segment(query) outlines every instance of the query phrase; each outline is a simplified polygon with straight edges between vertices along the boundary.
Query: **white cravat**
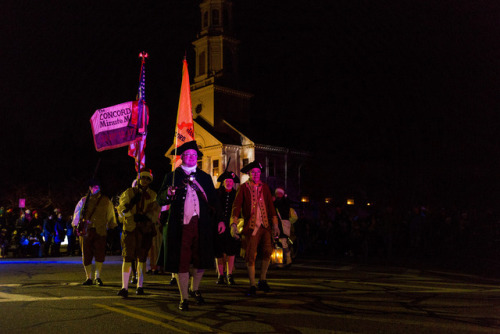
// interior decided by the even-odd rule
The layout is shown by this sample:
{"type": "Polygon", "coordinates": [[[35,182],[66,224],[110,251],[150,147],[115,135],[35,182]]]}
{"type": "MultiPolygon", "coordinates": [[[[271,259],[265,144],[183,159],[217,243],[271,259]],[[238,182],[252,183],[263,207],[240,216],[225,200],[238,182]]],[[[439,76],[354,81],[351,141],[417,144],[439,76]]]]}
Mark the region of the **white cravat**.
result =
{"type": "Polygon", "coordinates": [[[196,165],[192,167],[188,167],[183,165],[181,165],[181,167],[187,175],[189,175],[195,172],[196,172],[197,165],[196,167],[196,165]]]}
{"type": "MultiPolygon", "coordinates": [[[[184,217],[183,222],[186,226],[190,221],[193,216],[199,215],[199,202],[197,194],[195,190],[188,184],[187,189],[186,198],[184,204],[184,217]]],[[[189,167],[181,165],[181,167],[187,175],[195,172],[197,167],[198,166],[189,167]]]]}

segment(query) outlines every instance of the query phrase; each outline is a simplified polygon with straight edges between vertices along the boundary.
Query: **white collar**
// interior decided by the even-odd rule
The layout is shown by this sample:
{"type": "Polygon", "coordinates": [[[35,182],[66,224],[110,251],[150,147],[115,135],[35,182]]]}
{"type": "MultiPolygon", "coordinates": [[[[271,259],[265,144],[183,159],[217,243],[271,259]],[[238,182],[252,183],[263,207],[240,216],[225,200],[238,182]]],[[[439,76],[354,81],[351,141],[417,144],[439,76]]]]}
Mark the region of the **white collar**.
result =
{"type": "Polygon", "coordinates": [[[188,167],[183,165],[181,165],[181,167],[187,175],[191,175],[189,174],[196,172],[197,165],[196,167],[196,165],[192,167],[188,167]]]}

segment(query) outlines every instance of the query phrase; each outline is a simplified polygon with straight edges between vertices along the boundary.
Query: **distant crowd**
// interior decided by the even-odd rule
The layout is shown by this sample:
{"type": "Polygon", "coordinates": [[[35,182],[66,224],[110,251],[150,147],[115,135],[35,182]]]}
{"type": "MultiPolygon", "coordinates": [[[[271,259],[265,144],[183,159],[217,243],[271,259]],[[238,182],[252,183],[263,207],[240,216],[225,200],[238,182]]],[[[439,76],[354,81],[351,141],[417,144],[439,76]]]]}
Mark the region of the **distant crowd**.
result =
{"type": "Polygon", "coordinates": [[[493,259],[500,254],[500,216],[492,210],[468,210],[460,208],[435,208],[417,205],[404,210],[394,206],[387,206],[380,208],[365,206],[361,208],[325,204],[321,207],[312,209],[306,206],[301,210],[297,210],[300,216],[294,227],[297,240],[297,254],[318,254],[335,258],[354,258],[365,261],[384,261],[389,263],[400,260],[444,261],[460,261],[476,257],[493,259]]]}
{"type": "MultiPolygon", "coordinates": [[[[59,208],[48,209],[43,212],[37,210],[0,207],[0,258],[11,257],[44,257],[81,255],[81,251],[72,222],[72,215],[63,214],[59,208]],[[61,243],[66,246],[61,249],[61,243]]],[[[111,234],[109,238],[108,249],[111,253],[119,251],[119,235],[111,234]]]]}
{"type": "MultiPolygon", "coordinates": [[[[431,259],[463,259],[477,256],[494,258],[500,256],[500,216],[491,210],[466,210],[458,208],[452,209],[417,206],[404,210],[391,206],[382,208],[339,206],[326,204],[316,207],[301,204],[295,205],[299,218],[292,228],[293,256],[318,256],[336,258],[355,258],[361,260],[377,260],[390,262],[400,259],[426,260],[431,259]]],[[[63,213],[57,208],[41,213],[36,210],[0,207],[0,257],[41,257],[82,255],[72,224],[72,216],[63,213]],[[67,245],[61,254],[61,246],[63,242],[67,245]]],[[[108,236],[107,252],[117,254],[120,250],[119,229],[108,236]]]]}

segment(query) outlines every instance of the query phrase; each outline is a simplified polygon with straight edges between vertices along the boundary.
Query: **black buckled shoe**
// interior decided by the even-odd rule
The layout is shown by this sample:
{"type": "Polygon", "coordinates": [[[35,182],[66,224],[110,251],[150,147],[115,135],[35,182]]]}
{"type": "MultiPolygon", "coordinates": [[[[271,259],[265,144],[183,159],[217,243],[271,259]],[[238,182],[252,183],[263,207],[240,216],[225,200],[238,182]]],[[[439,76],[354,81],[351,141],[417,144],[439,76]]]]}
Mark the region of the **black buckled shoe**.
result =
{"type": "Polygon", "coordinates": [[[188,311],[189,309],[188,300],[184,300],[179,303],[179,310],[184,311],[188,311]]]}
{"type": "Polygon", "coordinates": [[[100,278],[96,278],[95,280],[95,284],[99,286],[103,286],[103,283],[101,279],[100,278]]]}
{"type": "Polygon", "coordinates": [[[116,294],[119,296],[124,297],[122,298],[127,298],[128,296],[128,290],[124,288],[123,288],[116,294]]]}
{"type": "Polygon", "coordinates": [[[270,289],[269,285],[268,285],[266,280],[259,280],[258,285],[258,289],[267,293],[268,291],[269,293],[270,289]]]}
{"type": "Polygon", "coordinates": [[[202,293],[198,290],[197,290],[192,293],[194,294],[192,294],[196,301],[196,304],[199,305],[204,305],[205,303],[205,301],[201,294],[202,293]]]}
{"type": "Polygon", "coordinates": [[[136,295],[144,295],[144,291],[143,287],[138,287],[136,291],[136,295]]]}
{"type": "Polygon", "coordinates": [[[217,285],[226,285],[226,282],[224,276],[220,275],[222,276],[219,276],[217,281],[216,282],[217,285]]]}
{"type": "Polygon", "coordinates": [[[171,278],[169,285],[171,286],[175,286],[177,285],[177,281],[175,277],[171,278]]]}
{"type": "Polygon", "coordinates": [[[88,278],[87,280],[82,283],[82,285],[88,285],[86,286],[90,285],[93,285],[93,283],[92,279],[88,278]]]}
{"type": "Polygon", "coordinates": [[[256,286],[251,286],[249,290],[246,295],[250,297],[252,297],[256,296],[257,292],[257,290],[256,286]]]}
{"type": "Polygon", "coordinates": [[[227,277],[228,286],[229,285],[236,285],[236,283],[235,282],[232,274],[229,274],[227,277]]]}

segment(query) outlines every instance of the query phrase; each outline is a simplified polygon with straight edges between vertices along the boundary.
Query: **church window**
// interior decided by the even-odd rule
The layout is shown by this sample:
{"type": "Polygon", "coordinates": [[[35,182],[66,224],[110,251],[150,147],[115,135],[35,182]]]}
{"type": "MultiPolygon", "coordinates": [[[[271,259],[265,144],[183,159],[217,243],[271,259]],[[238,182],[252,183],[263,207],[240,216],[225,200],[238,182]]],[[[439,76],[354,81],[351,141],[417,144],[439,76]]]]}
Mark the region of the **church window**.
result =
{"type": "Polygon", "coordinates": [[[219,14],[219,10],[215,9],[213,10],[212,11],[212,24],[213,26],[217,26],[220,24],[219,20],[220,22],[219,14]]]}
{"type": "Polygon", "coordinates": [[[219,175],[219,160],[213,160],[212,163],[212,174],[214,177],[218,177],[219,175]]]}
{"type": "Polygon", "coordinates": [[[208,25],[208,11],[206,11],[205,13],[204,11],[203,18],[203,28],[206,28],[208,25]]]}
{"type": "Polygon", "coordinates": [[[205,53],[204,51],[200,53],[198,57],[198,68],[199,72],[198,75],[204,75],[206,71],[205,62],[205,53]]]}

